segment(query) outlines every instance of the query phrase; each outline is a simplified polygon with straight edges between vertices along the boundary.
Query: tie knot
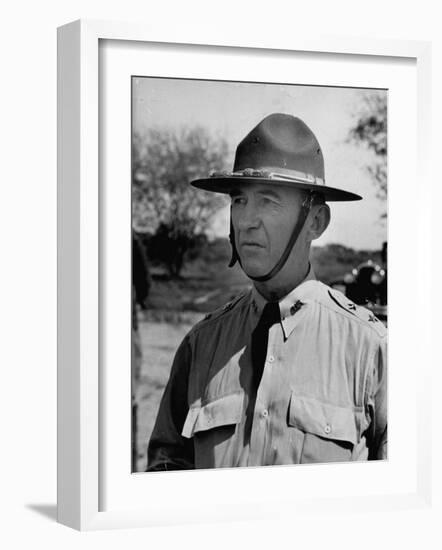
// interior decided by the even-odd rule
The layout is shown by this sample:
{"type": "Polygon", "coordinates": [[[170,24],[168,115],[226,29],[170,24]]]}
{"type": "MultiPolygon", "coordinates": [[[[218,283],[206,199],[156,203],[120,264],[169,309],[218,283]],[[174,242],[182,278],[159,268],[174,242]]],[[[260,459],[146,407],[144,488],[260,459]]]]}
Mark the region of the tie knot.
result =
{"type": "Polygon", "coordinates": [[[260,320],[260,324],[269,327],[279,322],[281,318],[280,315],[279,302],[268,302],[263,309],[260,320]]]}

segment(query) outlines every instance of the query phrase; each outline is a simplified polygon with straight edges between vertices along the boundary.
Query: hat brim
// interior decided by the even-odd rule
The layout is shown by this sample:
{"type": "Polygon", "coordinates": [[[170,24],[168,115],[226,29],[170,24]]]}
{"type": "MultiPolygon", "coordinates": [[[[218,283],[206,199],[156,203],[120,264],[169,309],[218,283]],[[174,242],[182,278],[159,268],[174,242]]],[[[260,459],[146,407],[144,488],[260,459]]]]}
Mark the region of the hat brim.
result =
{"type": "Polygon", "coordinates": [[[294,181],[280,180],[275,178],[269,179],[261,177],[243,176],[239,177],[231,176],[216,176],[208,178],[194,180],[190,184],[197,188],[212,192],[230,194],[238,184],[250,184],[255,183],[275,185],[310,191],[316,191],[324,196],[325,201],[357,201],[362,199],[361,196],[351,192],[323,185],[303,183],[294,181]]]}

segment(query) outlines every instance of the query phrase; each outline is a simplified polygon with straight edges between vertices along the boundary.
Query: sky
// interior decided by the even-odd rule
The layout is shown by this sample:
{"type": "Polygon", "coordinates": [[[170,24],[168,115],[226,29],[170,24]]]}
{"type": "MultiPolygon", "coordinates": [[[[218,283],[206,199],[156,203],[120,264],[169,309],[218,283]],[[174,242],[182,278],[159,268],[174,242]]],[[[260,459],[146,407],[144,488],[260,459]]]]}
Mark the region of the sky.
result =
{"type": "MultiPolygon", "coordinates": [[[[149,128],[179,129],[184,126],[205,126],[214,137],[222,137],[227,141],[229,148],[228,166],[216,167],[221,170],[231,170],[237,145],[265,116],[277,112],[291,114],[300,118],[309,126],[316,136],[322,148],[325,165],[325,180],[327,185],[355,192],[364,198],[358,202],[330,203],[332,218],[329,228],[314,244],[318,246],[336,242],[357,249],[380,249],[383,241],[387,240],[387,230],[385,222],[381,221],[381,215],[386,209],[386,204],[376,197],[376,188],[365,168],[373,161],[372,154],[364,148],[349,142],[347,138],[349,130],[353,126],[364,95],[368,90],[330,87],[170,79],[135,77],[133,81],[133,131],[142,133],[149,128]]],[[[217,236],[227,236],[229,230],[228,207],[219,212],[214,218],[212,233],[217,236]]],[[[386,91],[377,90],[370,93],[386,94],[386,91]]]]}

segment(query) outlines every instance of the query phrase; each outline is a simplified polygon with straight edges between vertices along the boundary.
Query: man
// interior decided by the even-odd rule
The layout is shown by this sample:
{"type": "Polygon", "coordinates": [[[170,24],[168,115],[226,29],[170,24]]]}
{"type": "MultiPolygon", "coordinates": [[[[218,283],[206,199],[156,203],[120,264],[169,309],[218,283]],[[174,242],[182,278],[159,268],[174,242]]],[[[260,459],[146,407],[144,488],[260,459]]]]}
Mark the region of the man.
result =
{"type": "Polygon", "coordinates": [[[370,312],[350,302],[345,296],[317,281],[309,262],[310,244],[324,232],[330,222],[330,210],[326,202],[360,200],[358,195],[325,185],[323,155],[314,134],[300,119],[284,114],[274,114],[264,118],[237,147],[233,173],[213,173],[209,178],[191,182],[195,187],[229,194],[231,198],[231,222],[232,266],[237,260],[253,284],[253,289],[208,316],[188,333],[177,351],[148,449],[148,470],[163,470],[383,459],[387,456],[386,330],[370,312]]]}

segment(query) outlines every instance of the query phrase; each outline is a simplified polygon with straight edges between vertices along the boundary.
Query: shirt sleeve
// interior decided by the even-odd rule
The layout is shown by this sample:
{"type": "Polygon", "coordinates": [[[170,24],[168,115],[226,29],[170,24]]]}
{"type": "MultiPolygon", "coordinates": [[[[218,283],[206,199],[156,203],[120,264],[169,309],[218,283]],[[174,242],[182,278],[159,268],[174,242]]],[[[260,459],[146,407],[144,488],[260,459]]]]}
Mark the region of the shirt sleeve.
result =
{"type": "Polygon", "coordinates": [[[387,336],[384,336],[381,340],[378,347],[375,351],[367,382],[367,401],[368,412],[371,420],[367,436],[369,451],[368,460],[384,460],[388,458],[387,453],[387,410],[388,406],[387,383],[387,336]]]}
{"type": "Polygon", "coordinates": [[[194,469],[194,456],[193,439],[183,438],[181,434],[188,411],[188,381],[191,359],[191,350],[187,336],[182,342],[176,353],[172,367],[170,377],[165,389],[160,405],[159,410],[148,448],[148,462],[147,471],[161,471],[194,469]]]}

